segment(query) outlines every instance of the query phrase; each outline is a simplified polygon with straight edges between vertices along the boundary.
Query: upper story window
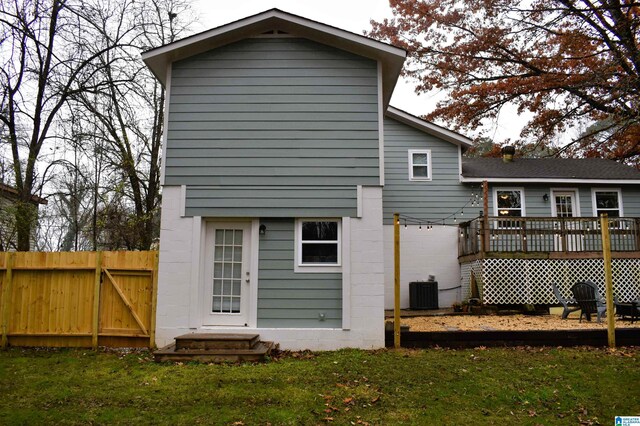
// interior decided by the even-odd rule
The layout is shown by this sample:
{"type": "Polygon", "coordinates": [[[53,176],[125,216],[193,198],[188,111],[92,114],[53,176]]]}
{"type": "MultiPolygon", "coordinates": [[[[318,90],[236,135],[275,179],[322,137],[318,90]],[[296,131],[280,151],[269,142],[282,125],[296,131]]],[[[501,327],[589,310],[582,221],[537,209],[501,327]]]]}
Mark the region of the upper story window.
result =
{"type": "Polygon", "coordinates": [[[298,219],[296,226],[296,270],[303,272],[333,272],[340,269],[341,261],[341,221],[338,219],[298,219]]]}
{"type": "Polygon", "coordinates": [[[432,171],[431,162],[431,150],[409,150],[408,154],[409,166],[409,180],[414,181],[428,181],[432,179],[431,169],[432,171]]]}
{"type": "Polygon", "coordinates": [[[602,213],[607,213],[609,217],[623,217],[621,190],[619,189],[592,189],[593,211],[598,218],[602,213]]]}

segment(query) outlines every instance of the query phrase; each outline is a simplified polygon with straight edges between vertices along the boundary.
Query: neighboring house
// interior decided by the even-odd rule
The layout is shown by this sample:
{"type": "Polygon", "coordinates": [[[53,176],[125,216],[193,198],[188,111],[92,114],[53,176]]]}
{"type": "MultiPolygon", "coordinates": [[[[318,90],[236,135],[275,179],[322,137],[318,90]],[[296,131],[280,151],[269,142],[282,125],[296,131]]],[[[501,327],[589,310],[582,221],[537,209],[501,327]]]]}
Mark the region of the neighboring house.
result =
{"type": "MultiPolygon", "coordinates": [[[[16,214],[15,205],[19,197],[18,189],[0,182],[0,251],[15,251],[17,248],[17,232],[15,214],[16,214]]],[[[28,201],[38,208],[40,204],[47,205],[48,201],[33,194],[28,201]]],[[[31,241],[32,247],[35,242],[35,234],[36,228],[34,225],[31,241]]]]}
{"type": "Polygon", "coordinates": [[[405,59],[405,50],[274,9],[143,53],[143,59],[166,88],[167,98],[162,178],[163,188],[156,343],[163,346],[176,336],[188,332],[217,332],[252,331],[289,349],[333,349],[343,347],[375,348],[384,346],[384,308],[392,306],[393,264],[393,212],[425,221],[402,228],[402,306],[408,307],[408,283],[435,275],[440,287],[439,306],[447,306],[469,296],[468,282],[471,268],[459,265],[460,222],[479,216],[482,207],[469,202],[482,192],[481,181],[466,182],[462,174],[462,153],[472,144],[469,139],[389,106],[389,101],[405,59]]]}

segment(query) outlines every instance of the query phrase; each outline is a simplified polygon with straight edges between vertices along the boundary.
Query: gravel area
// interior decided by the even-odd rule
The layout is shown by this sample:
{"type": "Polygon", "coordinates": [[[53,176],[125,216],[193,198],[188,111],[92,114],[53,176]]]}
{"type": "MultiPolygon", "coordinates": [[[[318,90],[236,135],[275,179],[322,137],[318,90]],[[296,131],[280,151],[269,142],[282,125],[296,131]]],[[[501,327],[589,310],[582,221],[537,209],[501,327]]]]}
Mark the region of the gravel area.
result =
{"type": "MultiPolygon", "coordinates": [[[[548,330],[571,329],[606,329],[606,319],[601,323],[597,323],[594,315],[591,322],[584,320],[580,323],[578,318],[571,317],[564,320],[559,316],[553,315],[543,315],[539,316],[529,315],[510,315],[506,316],[492,315],[443,315],[441,316],[427,316],[402,318],[401,324],[410,326],[410,331],[464,331],[513,330],[548,330]]],[[[640,328],[640,320],[632,324],[630,320],[621,320],[616,318],[616,328],[626,328],[633,327],[640,328]]]]}

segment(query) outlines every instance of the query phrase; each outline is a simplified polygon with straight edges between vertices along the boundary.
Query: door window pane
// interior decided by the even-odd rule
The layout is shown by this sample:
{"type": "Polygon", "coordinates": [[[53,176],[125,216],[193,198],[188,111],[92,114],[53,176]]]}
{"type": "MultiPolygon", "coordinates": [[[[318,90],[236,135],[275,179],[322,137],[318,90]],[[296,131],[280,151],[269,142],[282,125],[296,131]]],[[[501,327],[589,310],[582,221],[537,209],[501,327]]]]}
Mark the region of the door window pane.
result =
{"type": "Polygon", "coordinates": [[[556,209],[556,213],[557,217],[574,217],[573,212],[573,195],[557,195],[553,198],[555,198],[556,209]]]}
{"type": "Polygon", "coordinates": [[[242,284],[242,250],[243,230],[238,230],[228,229],[226,230],[216,230],[215,234],[212,300],[212,313],[240,313],[242,284]]]}

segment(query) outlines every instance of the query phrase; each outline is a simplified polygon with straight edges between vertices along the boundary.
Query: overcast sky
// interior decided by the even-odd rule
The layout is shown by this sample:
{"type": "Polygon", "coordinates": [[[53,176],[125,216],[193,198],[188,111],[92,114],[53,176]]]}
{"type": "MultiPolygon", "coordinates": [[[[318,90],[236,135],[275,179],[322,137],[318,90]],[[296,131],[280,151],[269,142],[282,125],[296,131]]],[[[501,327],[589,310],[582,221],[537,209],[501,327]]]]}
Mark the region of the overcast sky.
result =
{"type": "MultiPolygon", "coordinates": [[[[369,29],[371,19],[379,20],[385,17],[391,17],[391,11],[387,0],[326,0],[320,1],[298,0],[194,0],[194,8],[199,15],[199,27],[197,31],[204,31],[270,9],[275,8],[326,24],[360,34],[369,29]]],[[[391,105],[417,115],[423,115],[433,110],[436,100],[436,95],[417,95],[414,91],[415,84],[401,79],[396,86],[391,101],[391,105]]],[[[498,126],[492,128],[496,142],[508,137],[515,139],[521,129],[512,125],[517,118],[512,114],[505,113],[498,126]],[[510,129],[502,124],[507,122],[511,124],[510,129]]]]}

